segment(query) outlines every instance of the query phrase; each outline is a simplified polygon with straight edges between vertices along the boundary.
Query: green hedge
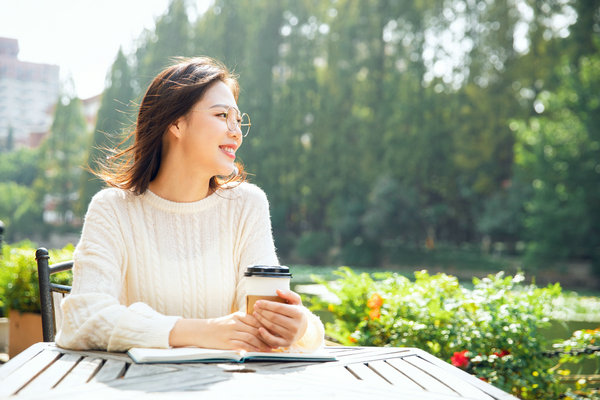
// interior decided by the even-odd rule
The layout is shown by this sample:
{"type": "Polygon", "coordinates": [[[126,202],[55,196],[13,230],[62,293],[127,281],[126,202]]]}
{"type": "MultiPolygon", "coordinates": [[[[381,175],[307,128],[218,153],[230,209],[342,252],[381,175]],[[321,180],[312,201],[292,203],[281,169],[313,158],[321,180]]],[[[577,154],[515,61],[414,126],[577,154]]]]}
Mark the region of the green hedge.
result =
{"type": "MultiPolygon", "coordinates": [[[[0,261],[0,316],[6,316],[9,310],[14,310],[22,312],[29,312],[40,313],[39,290],[37,268],[35,260],[35,253],[36,249],[32,242],[23,242],[16,244],[3,246],[0,261]]],[[[61,249],[49,249],[51,263],[55,263],[72,259],[74,248],[71,244],[61,249]]],[[[71,285],[71,272],[61,272],[50,277],[53,282],[71,285]]]]}
{"type": "Polygon", "coordinates": [[[417,347],[423,349],[512,394],[524,399],[556,399],[567,390],[559,381],[560,370],[552,368],[556,361],[544,355],[545,351],[551,348],[551,343],[540,334],[540,329],[549,326],[550,305],[562,292],[558,283],[544,288],[523,284],[523,275],[505,276],[502,273],[482,279],[473,279],[473,289],[464,288],[455,277],[443,274],[431,275],[424,271],[416,272],[414,281],[394,273],[355,274],[350,268],[342,267],[335,273],[341,278],[331,283],[315,277],[315,281],[326,286],[340,301],[330,303],[316,296],[309,299],[312,310],[327,310],[334,315],[334,323],[326,323],[326,334],[345,345],[417,347]]]}

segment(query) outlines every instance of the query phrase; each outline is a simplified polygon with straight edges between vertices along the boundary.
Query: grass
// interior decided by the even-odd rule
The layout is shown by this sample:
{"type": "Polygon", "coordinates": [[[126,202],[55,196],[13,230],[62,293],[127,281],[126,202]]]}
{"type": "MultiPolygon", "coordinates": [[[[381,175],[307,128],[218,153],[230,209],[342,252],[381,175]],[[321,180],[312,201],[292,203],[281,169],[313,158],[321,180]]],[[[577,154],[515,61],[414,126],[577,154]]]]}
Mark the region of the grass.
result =
{"type": "MultiPolygon", "coordinates": [[[[289,266],[293,275],[293,282],[297,284],[307,284],[314,283],[310,276],[315,275],[322,279],[330,281],[334,280],[339,277],[333,273],[340,267],[334,266],[322,266],[300,265],[289,266]]],[[[355,272],[360,273],[364,272],[368,273],[379,272],[383,272],[383,269],[379,269],[363,267],[351,267],[355,272]]]]}
{"type": "Polygon", "coordinates": [[[401,246],[396,246],[390,250],[390,263],[395,265],[410,266],[419,266],[424,265],[448,269],[489,270],[499,270],[516,269],[517,258],[507,256],[501,252],[496,252],[489,254],[482,253],[480,248],[469,245],[465,245],[461,247],[451,246],[447,246],[442,244],[437,246],[434,250],[428,250],[424,248],[401,246]]]}
{"type": "MultiPolygon", "coordinates": [[[[517,272],[519,259],[515,257],[509,257],[500,252],[489,254],[482,253],[480,248],[467,245],[461,247],[439,244],[434,250],[404,245],[395,245],[383,251],[388,257],[377,266],[364,266],[360,267],[350,264],[342,264],[351,266],[355,271],[360,272],[393,271],[412,278],[414,270],[426,269],[432,272],[441,270],[445,272],[456,276],[460,279],[465,279],[465,275],[473,276],[473,274],[486,274],[491,271],[498,271],[517,272]]],[[[309,274],[315,274],[325,279],[335,279],[333,272],[338,268],[333,266],[315,266],[298,264],[294,266],[294,279],[303,283],[311,282],[309,274]]]]}

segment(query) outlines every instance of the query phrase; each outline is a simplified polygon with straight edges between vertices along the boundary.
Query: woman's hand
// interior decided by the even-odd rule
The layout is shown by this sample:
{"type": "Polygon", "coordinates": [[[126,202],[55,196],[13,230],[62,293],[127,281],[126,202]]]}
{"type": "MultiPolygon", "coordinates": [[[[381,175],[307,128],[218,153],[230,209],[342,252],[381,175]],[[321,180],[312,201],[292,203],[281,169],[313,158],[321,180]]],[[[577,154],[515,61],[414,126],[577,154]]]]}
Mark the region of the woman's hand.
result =
{"type": "Polygon", "coordinates": [[[253,351],[269,351],[273,349],[263,340],[259,334],[260,323],[251,315],[247,315],[241,311],[221,317],[212,319],[179,319],[170,333],[169,344],[174,347],[185,346],[194,346],[218,349],[227,349],[253,351]]]}
{"type": "Polygon", "coordinates": [[[274,348],[281,347],[289,347],[304,335],[308,324],[307,309],[303,307],[300,296],[294,292],[277,290],[278,296],[286,300],[288,304],[262,300],[257,301],[254,306],[254,316],[261,326],[258,327],[258,331],[261,338],[267,345],[274,348]]]}

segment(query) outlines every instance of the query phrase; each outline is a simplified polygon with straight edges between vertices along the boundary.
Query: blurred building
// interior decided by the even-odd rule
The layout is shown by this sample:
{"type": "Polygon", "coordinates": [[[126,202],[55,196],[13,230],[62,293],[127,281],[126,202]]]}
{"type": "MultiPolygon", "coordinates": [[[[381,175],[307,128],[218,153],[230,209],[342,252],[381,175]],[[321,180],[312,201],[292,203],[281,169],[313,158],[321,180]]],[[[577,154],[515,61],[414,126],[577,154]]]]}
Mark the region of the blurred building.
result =
{"type": "Polygon", "coordinates": [[[15,146],[22,146],[35,147],[49,130],[52,122],[53,109],[59,95],[59,67],[54,65],[19,61],[18,56],[19,48],[17,39],[0,38],[0,144],[5,144],[11,130],[15,146]]]}
{"type": "Polygon", "coordinates": [[[97,115],[100,107],[102,95],[100,94],[86,99],[82,99],[83,113],[86,121],[87,131],[92,133],[96,125],[97,115]]]}

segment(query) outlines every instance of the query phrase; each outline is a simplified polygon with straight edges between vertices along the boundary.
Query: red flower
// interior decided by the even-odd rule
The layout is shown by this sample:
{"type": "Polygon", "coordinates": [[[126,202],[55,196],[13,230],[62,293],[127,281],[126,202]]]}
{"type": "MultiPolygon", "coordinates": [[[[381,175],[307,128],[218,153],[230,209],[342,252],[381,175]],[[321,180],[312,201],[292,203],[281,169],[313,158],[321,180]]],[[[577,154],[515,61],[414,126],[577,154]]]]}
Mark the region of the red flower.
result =
{"type": "Polygon", "coordinates": [[[499,358],[501,358],[505,356],[510,354],[510,351],[504,349],[500,351],[502,352],[494,352],[493,354],[497,356],[499,358]]]}
{"type": "Polygon", "coordinates": [[[466,355],[467,351],[469,350],[464,350],[460,352],[455,352],[453,356],[451,357],[451,361],[452,365],[453,365],[460,368],[466,368],[468,365],[470,360],[466,355]]]}

